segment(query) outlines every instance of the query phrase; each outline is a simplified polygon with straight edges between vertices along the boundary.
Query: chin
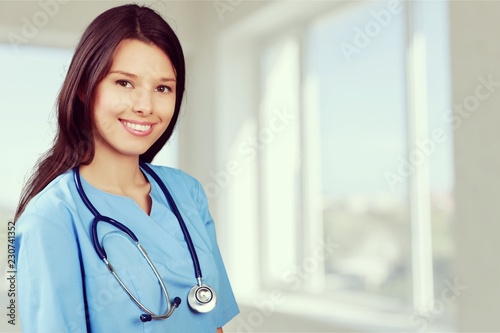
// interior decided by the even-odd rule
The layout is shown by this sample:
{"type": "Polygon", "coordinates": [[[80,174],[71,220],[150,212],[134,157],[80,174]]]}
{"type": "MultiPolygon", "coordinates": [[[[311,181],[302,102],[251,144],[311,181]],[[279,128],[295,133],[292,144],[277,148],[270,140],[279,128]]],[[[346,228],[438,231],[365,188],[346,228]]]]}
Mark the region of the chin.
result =
{"type": "Polygon", "coordinates": [[[143,154],[146,153],[149,148],[145,149],[141,149],[133,150],[127,149],[129,150],[123,150],[119,151],[119,153],[125,156],[134,157],[138,157],[143,154]]]}

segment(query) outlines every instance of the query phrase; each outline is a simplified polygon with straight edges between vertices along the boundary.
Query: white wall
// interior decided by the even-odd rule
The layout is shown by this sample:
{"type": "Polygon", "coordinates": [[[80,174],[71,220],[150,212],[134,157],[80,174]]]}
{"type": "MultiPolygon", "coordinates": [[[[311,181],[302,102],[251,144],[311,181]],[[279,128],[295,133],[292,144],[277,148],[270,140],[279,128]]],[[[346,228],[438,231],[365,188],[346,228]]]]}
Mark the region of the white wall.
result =
{"type": "Polygon", "coordinates": [[[451,41],[453,92],[453,103],[463,106],[463,112],[456,110],[455,151],[457,228],[456,232],[458,255],[456,259],[457,275],[458,281],[467,288],[457,300],[459,305],[458,330],[464,332],[500,332],[500,265],[496,255],[500,252],[500,202],[500,151],[499,147],[500,135],[500,3],[496,1],[452,1],[450,11],[451,17],[451,41]],[[492,93],[484,88],[476,89],[484,85],[478,81],[478,76],[486,79],[491,76],[496,85],[492,86],[492,93]]]}

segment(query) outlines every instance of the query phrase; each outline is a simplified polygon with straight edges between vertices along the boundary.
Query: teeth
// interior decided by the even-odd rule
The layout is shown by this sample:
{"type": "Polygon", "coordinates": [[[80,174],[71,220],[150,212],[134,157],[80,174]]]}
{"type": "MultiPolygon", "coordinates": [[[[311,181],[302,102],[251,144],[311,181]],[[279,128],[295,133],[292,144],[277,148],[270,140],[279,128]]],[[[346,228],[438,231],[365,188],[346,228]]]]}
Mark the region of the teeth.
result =
{"type": "Polygon", "coordinates": [[[136,124],[128,122],[124,122],[125,125],[129,128],[133,130],[144,132],[149,131],[151,127],[151,125],[144,125],[136,124]]]}

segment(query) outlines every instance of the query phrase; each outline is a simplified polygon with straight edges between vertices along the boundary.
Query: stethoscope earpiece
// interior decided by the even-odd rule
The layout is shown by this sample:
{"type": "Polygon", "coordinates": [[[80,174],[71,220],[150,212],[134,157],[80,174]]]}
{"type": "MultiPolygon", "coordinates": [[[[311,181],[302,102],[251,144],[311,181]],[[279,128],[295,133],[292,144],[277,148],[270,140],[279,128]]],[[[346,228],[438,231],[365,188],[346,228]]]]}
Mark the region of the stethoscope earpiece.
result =
{"type": "Polygon", "coordinates": [[[141,322],[148,322],[152,320],[152,315],[150,314],[142,314],[140,317],[141,322]]]}
{"type": "MultiPolygon", "coordinates": [[[[153,318],[154,317],[150,314],[142,314],[140,317],[141,322],[148,322],[152,320],[153,318]]],[[[181,300],[179,297],[175,297],[172,303],[172,307],[177,309],[181,302],[181,300]]]]}

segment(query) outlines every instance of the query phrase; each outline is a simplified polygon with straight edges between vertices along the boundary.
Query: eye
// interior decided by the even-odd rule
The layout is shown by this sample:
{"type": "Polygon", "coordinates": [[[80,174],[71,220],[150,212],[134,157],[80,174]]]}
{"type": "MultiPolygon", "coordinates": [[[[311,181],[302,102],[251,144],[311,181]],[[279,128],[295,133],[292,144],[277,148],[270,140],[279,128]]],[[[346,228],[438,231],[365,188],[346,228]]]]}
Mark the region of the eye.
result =
{"type": "Polygon", "coordinates": [[[172,88],[171,88],[167,86],[161,85],[163,86],[159,86],[154,90],[159,92],[162,93],[167,93],[172,92],[172,88]]]}
{"type": "Polygon", "coordinates": [[[125,80],[117,80],[116,83],[117,84],[125,88],[131,88],[132,86],[132,85],[129,81],[125,80]]]}

